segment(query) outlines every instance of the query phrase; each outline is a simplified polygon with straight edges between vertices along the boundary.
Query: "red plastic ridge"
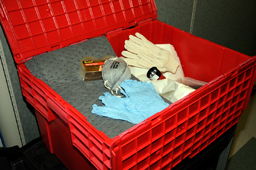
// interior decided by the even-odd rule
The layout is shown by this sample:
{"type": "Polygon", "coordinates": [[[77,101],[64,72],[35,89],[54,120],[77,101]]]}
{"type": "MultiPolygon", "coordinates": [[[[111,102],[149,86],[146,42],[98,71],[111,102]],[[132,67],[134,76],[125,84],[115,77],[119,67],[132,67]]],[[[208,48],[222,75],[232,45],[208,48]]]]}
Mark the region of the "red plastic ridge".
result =
{"type": "Polygon", "coordinates": [[[1,21],[7,38],[13,53],[16,63],[24,63],[27,59],[27,58],[68,46],[75,43],[91,38],[103,35],[110,31],[118,29],[128,28],[135,25],[141,21],[150,18],[155,18],[157,17],[155,4],[153,0],[144,1],[138,0],[129,1],[105,0],[100,1],[92,0],[82,1],[78,0],[52,1],[24,0],[0,0],[0,11],[1,21]]]}

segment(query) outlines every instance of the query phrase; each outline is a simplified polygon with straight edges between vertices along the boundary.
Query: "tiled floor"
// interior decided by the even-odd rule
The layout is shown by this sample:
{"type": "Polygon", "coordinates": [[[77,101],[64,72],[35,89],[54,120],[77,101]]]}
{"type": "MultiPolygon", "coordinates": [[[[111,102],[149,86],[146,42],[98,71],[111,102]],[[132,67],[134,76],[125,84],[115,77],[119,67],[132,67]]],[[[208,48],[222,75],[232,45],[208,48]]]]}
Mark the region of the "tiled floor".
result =
{"type": "Polygon", "coordinates": [[[242,115],[238,123],[238,124],[235,137],[234,140],[230,153],[230,157],[236,153],[239,149],[253,137],[256,137],[256,93],[255,95],[251,97],[247,108],[242,114],[242,115]]]}

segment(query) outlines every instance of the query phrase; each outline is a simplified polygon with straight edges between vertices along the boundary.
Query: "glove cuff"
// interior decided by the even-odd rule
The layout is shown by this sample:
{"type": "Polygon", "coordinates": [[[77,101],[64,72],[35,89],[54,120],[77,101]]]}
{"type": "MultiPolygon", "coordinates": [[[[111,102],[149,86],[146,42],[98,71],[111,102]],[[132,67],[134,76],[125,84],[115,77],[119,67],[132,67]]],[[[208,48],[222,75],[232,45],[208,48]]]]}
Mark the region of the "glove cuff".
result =
{"type": "Polygon", "coordinates": [[[171,54],[171,53],[165,50],[160,50],[163,52],[161,53],[166,53],[161,55],[165,55],[166,56],[166,60],[164,66],[167,70],[174,74],[176,73],[177,69],[179,66],[179,62],[177,61],[176,60],[171,54]]]}

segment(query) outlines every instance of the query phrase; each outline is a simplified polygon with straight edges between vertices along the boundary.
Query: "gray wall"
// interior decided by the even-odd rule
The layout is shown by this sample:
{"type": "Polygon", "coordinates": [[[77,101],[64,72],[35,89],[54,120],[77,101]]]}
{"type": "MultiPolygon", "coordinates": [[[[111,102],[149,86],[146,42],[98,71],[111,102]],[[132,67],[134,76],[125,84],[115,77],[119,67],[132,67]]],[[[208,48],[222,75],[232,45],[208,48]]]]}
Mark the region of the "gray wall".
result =
{"type": "MultiPolygon", "coordinates": [[[[31,105],[26,102],[25,99],[22,94],[19,79],[18,74],[14,60],[8,44],[1,26],[0,28],[0,39],[2,47],[2,49],[3,55],[1,52],[0,57],[0,64],[5,68],[4,72],[5,76],[5,79],[1,79],[0,81],[6,81],[8,86],[10,96],[6,96],[7,98],[10,97],[12,102],[13,110],[16,114],[16,121],[17,125],[13,124],[13,126],[17,126],[19,130],[22,145],[23,145],[40,136],[36,120],[34,113],[34,109],[31,106],[31,105]]],[[[9,129],[1,129],[2,133],[5,134],[9,133],[9,129]]],[[[0,119],[5,120],[5,116],[4,118],[2,113],[0,119]]],[[[6,143],[6,147],[7,146],[16,142],[10,142],[10,144],[6,143]]],[[[1,90],[4,87],[0,86],[1,90]]],[[[5,113],[6,115],[12,113],[5,113]]],[[[0,111],[3,111],[1,107],[0,111]]],[[[0,95],[3,95],[2,92],[0,95]]],[[[13,135],[15,134],[11,134],[9,135],[13,135]]]]}
{"type": "MultiPolygon", "coordinates": [[[[155,0],[158,10],[158,18],[159,20],[183,30],[216,43],[243,53],[251,56],[256,55],[256,0],[187,0],[155,0]]],[[[12,87],[14,90],[14,97],[15,97],[25,139],[25,144],[35,138],[40,136],[33,110],[30,106],[24,99],[21,92],[18,76],[15,65],[10,52],[8,49],[8,44],[5,43],[5,59],[9,70],[12,87]]],[[[0,37],[2,43],[6,41],[4,38],[0,37]]]]}
{"type": "Polygon", "coordinates": [[[252,56],[256,55],[256,0],[155,0],[158,10],[157,10],[159,20],[193,34],[216,43],[248,55],[252,56]]]}

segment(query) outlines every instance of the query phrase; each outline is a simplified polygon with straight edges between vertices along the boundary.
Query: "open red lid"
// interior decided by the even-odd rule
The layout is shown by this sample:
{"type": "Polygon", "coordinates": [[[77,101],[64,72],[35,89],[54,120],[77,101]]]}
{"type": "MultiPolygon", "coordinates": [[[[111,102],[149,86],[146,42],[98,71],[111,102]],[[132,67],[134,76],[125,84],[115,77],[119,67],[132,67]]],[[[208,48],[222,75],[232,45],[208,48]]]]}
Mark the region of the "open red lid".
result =
{"type": "Polygon", "coordinates": [[[155,0],[0,0],[0,20],[11,48],[16,63],[23,63],[30,57],[70,45],[71,44],[102,35],[110,31],[122,28],[127,28],[131,26],[135,26],[138,22],[151,18],[157,18],[155,0]]]}

